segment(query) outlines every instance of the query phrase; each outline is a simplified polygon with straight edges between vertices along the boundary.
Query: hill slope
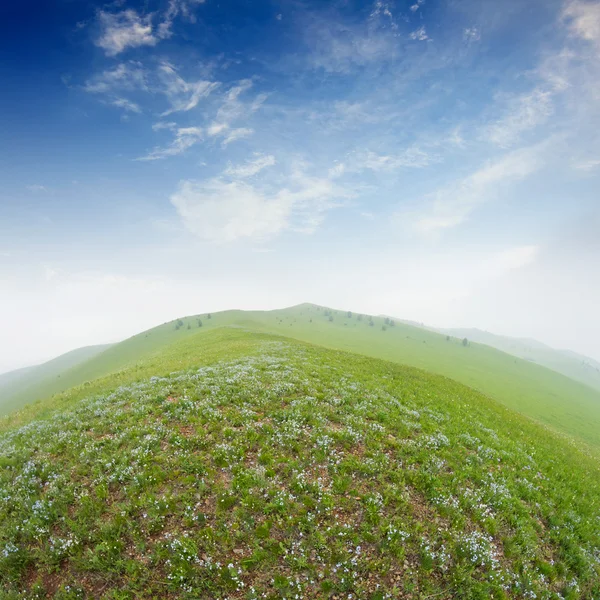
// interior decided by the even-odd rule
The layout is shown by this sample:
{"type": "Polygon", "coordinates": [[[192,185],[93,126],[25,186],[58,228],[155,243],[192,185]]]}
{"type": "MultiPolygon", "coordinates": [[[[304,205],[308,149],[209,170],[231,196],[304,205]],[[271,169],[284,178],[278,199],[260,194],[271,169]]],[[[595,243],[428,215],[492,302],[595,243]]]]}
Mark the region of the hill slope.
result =
{"type": "Polygon", "coordinates": [[[65,389],[70,386],[63,386],[60,381],[56,382],[64,372],[93,358],[111,346],[111,344],[84,347],[71,351],[42,364],[13,371],[0,375],[0,407],[7,411],[17,408],[30,399],[34,399],[38,397],[46,397],[56,392],[56,388],[65,389]]]}
{"type": "Polygon", "coordinates": [[[600,391],[600,364],[590,358],[572,352],[557,350],[533,340],[513,338],[501,336],[477,329],[470,328],[468,329],[436,329],[441,333],[450,335],[459,338],[465,338],[478,343],[485,344],[502,351],[548,368],[600,391]]]}
{"type": "Polygon", "coordinates": [[[167,323],[142,333],[110,348],[93,359],[63,373],[53,386],[39,389],[37,396],[29,395],[28,401],[78,385],[143,362],[150,357],[158,355],[171,344],[186,338],[195,339],[200,344],[204,334],[216,327],[229,326],[255,332],[273,333],[332,348],[351,351],[416,367],[452,378],[492,397],[505,405],[586,443],[600,450],[600,393],[548,369],[481,344],[472,344],[465,349],[457,338],[446,341],[446,336],[424,329],[400,323],[383,331],[384,318],[359,318],[346,312],[306,304],[276,311],[232,311],[189,317],[167,323]],[[203,324],[198,328],[198,318],[203,324]]]}
{"type": "Polygon", "coordinates": [[[600,594],[599,465],[556,435],[454,381],[391,363],[303,344],[290,339],[228,328],[186,336],[121,373],[58,396],[38,410],[61,410],[0,435],[0,585],[5,598],[239,598],[503,598],[593,598],[600,594]]]}

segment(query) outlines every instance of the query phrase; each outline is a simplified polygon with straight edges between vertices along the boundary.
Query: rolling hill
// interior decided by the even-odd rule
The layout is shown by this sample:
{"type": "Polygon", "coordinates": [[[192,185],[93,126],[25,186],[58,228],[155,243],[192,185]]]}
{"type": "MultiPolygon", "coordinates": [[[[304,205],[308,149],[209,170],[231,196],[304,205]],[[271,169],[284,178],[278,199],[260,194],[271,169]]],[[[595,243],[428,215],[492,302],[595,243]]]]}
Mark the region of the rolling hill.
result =
{"type": "MultiPolygon", "coordinates": [[[[74,599],[172,598],[176,599],[341,598],[389,599],[454,598],[596,598],[600,592],[600,469],[597,459],[587,456],[559,435],[451,379],[374,358],[312,345],[284,336],[248,330],[247,314],[228,314],[235,324],[218,327],[219,313],[203,328],[167,325],[145,333],[155,350],[139,358],[140,337],[113,347],[87,363],[87,373],[101,356],[98,371],[130,361],[122,370],[57,395],[4,422],[0,440],[0,596],[8,600],[41,598],[74,599]]],[[[308,307],[276,315],[292,330],[308,307]]]]}
{"type": "Polygon", "coordinates": [[[473,328],[465,328],[463,329],[434,329],[438,332],[460,338],[467,338],[472,341],[490,346],[507,353],[548,368],[600,391],[600,363],[588,357],[573,352],[554,349],[535,340],[506,337],[473,328]]]}
{"type": "Polygon", "coordinates": [[[9,411],[19,407],[29,399],[34,399],[46,397],[54,393],[56,389],[67,389],[61,385],[59,380],[63,373],[93,358],[107,349],[112,345],[108,344],[84,347],[71,351],[42,364],[0,374],[0,411],[9,411]]]}
{"type": "MultiPolygon", "coordinates": [[[[106,376],[124,369],[143,369],[144,362],[159,355],[173,343],[186,338],[202,343],[202,336],[214,328],[223,327],[241,328],[247,331],[281,335],[330,348],[350,351],[415,367],[449,377],[483,393],[511,408],[600,451],[600,392],[539,365],[512,356],[485,345],[473,343],[465,348],[458,339],[447,340],[445,335],[403,323],[386,326],[384,318],[362,316],[309,304],[271,311],[230,311],[184,318],[167,323],[132,337],[65,371],[51,382],[31,387],[25,393],[11,399],[12,408],[106,376]]],[[[0,405],[0,411],[10,412],[0,405]]]]}

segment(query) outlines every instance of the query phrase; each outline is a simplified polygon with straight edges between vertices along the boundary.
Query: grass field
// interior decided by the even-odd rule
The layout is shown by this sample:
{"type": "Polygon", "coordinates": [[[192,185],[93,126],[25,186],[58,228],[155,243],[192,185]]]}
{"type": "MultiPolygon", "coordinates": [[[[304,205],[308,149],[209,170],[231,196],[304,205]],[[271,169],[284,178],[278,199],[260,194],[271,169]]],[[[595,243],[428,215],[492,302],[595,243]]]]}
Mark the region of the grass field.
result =
{"type": "Polygon", "coordinates": [[[543,366],[600,391],[600,364],[592,359],[573,352],[554,349],[533,340],[512,338],[497,335],[476,329],[450,329],[446,330],[438,330],[443,334],[449,334],[455,337],[462,338],[466,337],[472,341],[487,345],[507,353],[543,366]]]}
{"type": "Polygon", "coordinates": [[[0,375],[0,413],[10,411],[20,407],[28,399],[34,399],[46,397],[52,393],[56,385],[61,389],[67,389],[68,385],[63,387],[60,380],[64,372],[90,360],[108,349],[111,345],[96,345],[81,348],[74,350],[42,364],[21,369],[0,375]],[[50,388],[47,392],[46,385],[50,388]]]}
{"type": "Polygon", "coordinates": [[[570,598],[596,598],[600,592],[600,472],[598,462],[553,433],[455,381],[396,364],[235,327],[205,328],[191,335],[186,325],[177,340],[165,346],[170,328],[155,332],[160,350],[117,372],[56,396],[4,421],[0,442],[0,598],[33,598],[133,600],[137,598],[230,599],[285,598],[570,598]]]}
{"type": "Polygon", "coordinates": [[[509,407],[577,440],[583,441],[596,452],[600,451],[600,392],[548,369],[483,345],[473,343],[464,348],[460,339],[451,338],[423,329],[400,323],[383,331],[384,319],[374,317],[370,327],[368,316],[359,320],[357,315],[307,304],[287,309],[261,312],[229,311],[213,314],[209,320],[206,315],[183,318],[180,326],[174,321],[142,333],[112,347],[92,359],[62,373],[61,377],[30,388],[27,393],[10,399],[10,405],[0,402],[0,409],[7,413],[10,409],[136,365],[141,365],[154,355],[160,355],[171,344],[183,339],[195,340],[191,344],[203,345],[203,335],[216,327],[233,327],[255,332],[274,333],[335,349],[341,349],[416,367],[452,378],[485,394],[509,407]],[[203,324],[198,328],[198,318],[203,324]]]}

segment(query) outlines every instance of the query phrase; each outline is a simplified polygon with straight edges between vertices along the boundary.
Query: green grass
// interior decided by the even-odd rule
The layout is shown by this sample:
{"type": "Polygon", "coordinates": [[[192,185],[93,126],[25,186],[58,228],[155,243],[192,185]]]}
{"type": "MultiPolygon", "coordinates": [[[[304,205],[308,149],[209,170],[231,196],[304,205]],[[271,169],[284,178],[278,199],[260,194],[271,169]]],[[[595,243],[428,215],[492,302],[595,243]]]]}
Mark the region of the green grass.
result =
{"type": "Polygon", "coordinates": [[[472,341],[487,345],[507,353],[541,365],[595,389],[600,391],[600,364],[588,357],[582,356],[572,352],[561,350],[556,350],[533,340],[513,338],[497,335],[476,329],[449,329],[447,330],[438,330],[443,334],[449,334],[455,337],[462,338],[466,337],[472,341]]]}
{"type": "Polygon", "coordinates": [[[229,311],[213,314],[211,320],[200,314],[203,326],[198,329],[196,316],[182,319],[183,325],[177,329],[175,320],[142,333],[114,346],[91,360],[62,373],[61,378],[29,390],[27,394],[11,399],[12,406],[19,406],[143,362],[156,353],[160,353],[171,344],[181,339],[196,339],[198,344],[206,332],[216,327],[231,326],[255,332],[278,334],[335,349],[341,349],[416,367],[452,378],[489,396],[511,408],[600,451],[600,392],[551,370],[480,344],[463,347],[459,339],[446,340],[446,336],[427,330],[399,323],[383,332],[384,319],[373,317],[373,327],[365,316],[360,322],[355,314],[348,318],[346,311],[331,311],[332,322],[327,309],[305,304],[296,307],[273,311],[229,311]]]}
{"type": "Polygon", "coordinates": [[[295,598],[570,598],[597,598],[600,593],[600,470],[597,462],[561,437],[453,380],[392,363],[234,327],[204,328],[198,333],[179,330],[174,342],[166,327],[153,351],[121,371],[58,395],[6,420],[0,438],[0,598],[214,599],[295,598]]]}
{"type": "Polygon", "coordinates": [[[36,399],[40,397],[45,397],[70,386],[62,384],[61,379],[63,373],[95,357],[108,349],[111,345],[97,345],[80,348],[64,354],[54,359],[38,365],[21,369],[0,375],[0,402],[1,410],[8,412],[21,407],[27,399],[36,399]]]}

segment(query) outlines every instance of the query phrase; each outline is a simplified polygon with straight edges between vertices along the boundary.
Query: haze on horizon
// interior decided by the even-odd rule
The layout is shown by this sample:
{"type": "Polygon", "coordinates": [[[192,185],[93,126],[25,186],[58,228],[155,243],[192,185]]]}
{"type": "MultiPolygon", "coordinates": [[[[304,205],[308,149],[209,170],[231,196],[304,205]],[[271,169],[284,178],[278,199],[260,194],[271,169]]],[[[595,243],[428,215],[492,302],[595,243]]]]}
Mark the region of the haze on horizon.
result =
{"type": "Polygon", "coordinates": [[[228,309],[271,309],[307,302],[372,314],[385,314],[440,327],[476,327],[503,335],[531,338],[600,360],[600,41],[600,2],[579,0],[433,1],[218,3],[214,0],[157,0],[102,3],[58,1],[4,4],[0,9],[1,46],[0,147],[0,372],[34,364],[81,346],[116,341],[176,317],[228,309]]]}

